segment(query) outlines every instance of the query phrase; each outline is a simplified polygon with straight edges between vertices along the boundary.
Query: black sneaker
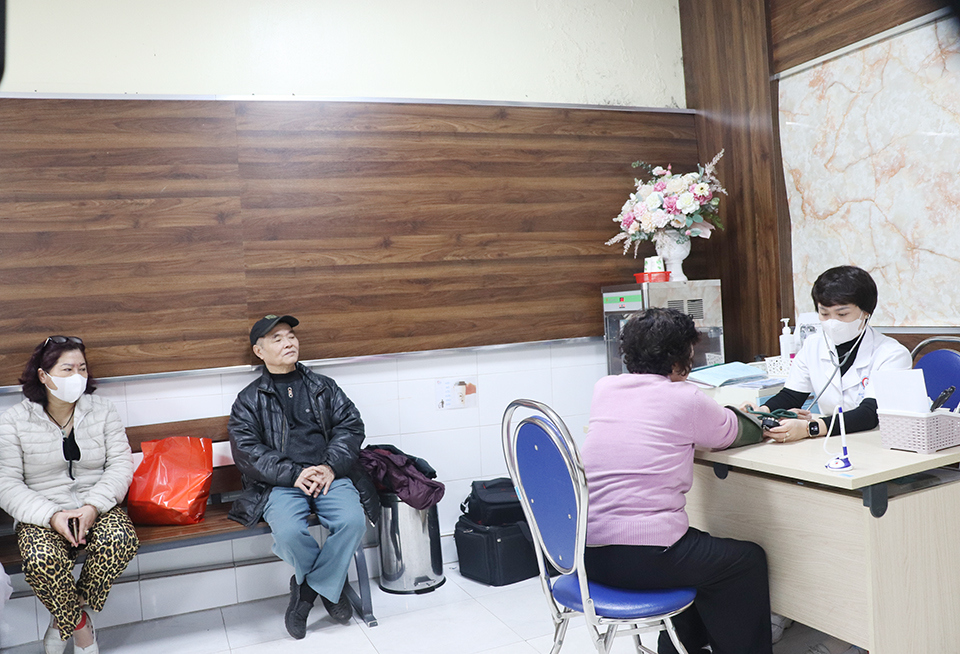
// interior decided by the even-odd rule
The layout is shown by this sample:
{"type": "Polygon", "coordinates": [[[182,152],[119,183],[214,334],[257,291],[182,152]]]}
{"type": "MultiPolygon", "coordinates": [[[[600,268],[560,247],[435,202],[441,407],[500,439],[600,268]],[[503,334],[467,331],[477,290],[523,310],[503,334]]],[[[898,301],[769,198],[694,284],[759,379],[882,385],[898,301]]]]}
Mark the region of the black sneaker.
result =
{"type": "Polygon", "coordinates": [[[321,599],[327,611],[333,620],[341,624],[348,624],[353,614],[352,607],[345,591],[342,589],[339,600],[335,603],[331,602],[325,597],[321,595],[321,599]]]}
{"type": "Polygon", "coordinates": [[[288,632],[294,639],[304,639],[306,632],[306,623],[309,612],[313,607],[313,603],[301,599],[301,590],[294,574],[290,581],[290,599],[285,615],[285,625],[288,632]]]}

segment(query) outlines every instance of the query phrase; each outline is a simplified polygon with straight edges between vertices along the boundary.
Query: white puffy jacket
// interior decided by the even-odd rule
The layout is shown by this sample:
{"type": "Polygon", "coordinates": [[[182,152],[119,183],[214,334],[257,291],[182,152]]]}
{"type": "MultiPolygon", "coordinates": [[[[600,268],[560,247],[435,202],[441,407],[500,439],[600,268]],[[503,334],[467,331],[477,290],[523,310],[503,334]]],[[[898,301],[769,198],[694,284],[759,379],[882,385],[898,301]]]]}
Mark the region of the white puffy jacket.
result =
{"type": "Polygon", "coordinates": [[[73,480],[68,473],[68,464],[63,455],[61,432],[46,415],[42,406],[27,399],[0,415],[0,507],[17,521],[48,527],[52,516],[62,509],[75,509],[87,504],[94,506],[101,514],[116,506],[124,497],[132,480],[133,466],[131,450],[122,423],[111,401],[85,393],[77,402],[74,418],[75,437],[81,454],[80,460],[73,463],[73,480]]]}

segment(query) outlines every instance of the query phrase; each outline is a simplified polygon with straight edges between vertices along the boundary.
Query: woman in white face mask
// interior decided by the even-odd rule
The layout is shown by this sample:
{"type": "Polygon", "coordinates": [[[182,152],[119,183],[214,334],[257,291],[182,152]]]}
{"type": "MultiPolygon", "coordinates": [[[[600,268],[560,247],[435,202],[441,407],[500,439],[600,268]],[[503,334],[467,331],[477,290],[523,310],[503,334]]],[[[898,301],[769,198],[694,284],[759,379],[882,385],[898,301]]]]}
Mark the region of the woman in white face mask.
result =
{"type": "MultiPolygon", "coordinates": [[[[868,322],[876,307],[878,297],[876,284],[867,272],[855,266],[841,266],[824,271],[815,282],[811,294],[821,321],[821,334],[816,337],[808,337],[794,359],[783,390],[769,400],[760,410],[770,411],[781,409],[795,410],[799,415],[798,419],[782,419],[779,426],[768,431],[767,435],[778,442],[788,442],[826,434],[834,407],[842,406],[847,433],[874,429],[878,424],[876,398],[868,382],[875,371],[881,369],[908,369],[913,365],[909,351],[897,341],[874,330],[868,322]],[[819,415],[799,409],[810,395],[819,395],[819,415]]],[[[839,433],[838,422],[831,435],[839,433]]]]}
{"type": "MultiPolygon", "coordinates": [[[[873,330],[868,321],[877,304],[878,296],[876,284],[867,272],[855,266],[841,266],[824,271],[814,283],[811,295],[820,318],[821,335],[807,338],[793,361],[783,390],[760,407],[760,411],[791,410],[799,414],[797,419],[781,419],[779,426],[764,433],[776,442],[788,442],[825,435],[835,406],[841,405],[847,433],[874,429],[878,424],[876,399],[869,384],[870,377],[877,369],[909,369],[913,363],[909,351],[898,342],[873,330]],[[800,408],[811,395],[817,396],[820,413],[815,415],[800,408]]],[[[809,648],[808,654],[824,653],[861,654],[866,651],[833,638],[809,648]]],[[[772,622],[775,643],[789,623],[783,616],[773,615],[772,622]]],[[[838,420],[831,435],[839,434],[840,426],[838,420]]],[[[754,408],[747,404],[740,408],[754,408]]]]}
{"type": "Polygon", "coordinates": [[[23,562],[24,577],[52,616],[44,640],[45,654],[61,654],[72,635],[77,654],[99,652],[88,610],[101,611],[114,580],[122,573],[139,548],[136,532],[125,512],[118,505],[129,488],[133,471],[131,450],[117,411],[109,401],[92,394],[96,387],[88,375],[84,344],[78,337],[51,336],[35,349],[20,379],[26,399],[0,415],[0,507],[15,519],[17,540],[23,562]],[[88,552],[78,579],[74,580],[73,569],[79,548],[88,552]]]}

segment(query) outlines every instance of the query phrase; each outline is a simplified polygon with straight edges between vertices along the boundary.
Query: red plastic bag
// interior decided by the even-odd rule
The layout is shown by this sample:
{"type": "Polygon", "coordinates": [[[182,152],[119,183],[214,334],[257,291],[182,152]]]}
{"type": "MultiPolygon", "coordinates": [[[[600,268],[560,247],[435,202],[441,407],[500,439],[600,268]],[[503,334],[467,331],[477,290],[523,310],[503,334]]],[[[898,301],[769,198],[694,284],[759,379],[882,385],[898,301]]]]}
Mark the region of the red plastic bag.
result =
{"type": "Polygon", "coordinates": [[[207,438],[179,437],[169,437],[157,440],[141,443],[144,459],[134,474],[128,496],[128,513],[132,521],[139,524],[171,525],[194,524],[203,521],[207,501],[210,494],[213,458],[212,441],[207,438]]]}

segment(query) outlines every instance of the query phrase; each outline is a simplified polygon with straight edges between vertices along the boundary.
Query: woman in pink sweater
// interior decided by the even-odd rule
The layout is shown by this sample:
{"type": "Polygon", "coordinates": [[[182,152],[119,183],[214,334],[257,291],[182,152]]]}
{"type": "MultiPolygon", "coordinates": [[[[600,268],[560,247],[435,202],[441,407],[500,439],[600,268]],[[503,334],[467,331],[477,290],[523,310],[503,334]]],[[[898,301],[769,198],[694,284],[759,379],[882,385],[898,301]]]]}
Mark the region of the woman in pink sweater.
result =
{"type": "MultiPolygon", "coordinates": [[[[700,653],[709,644],[715,654],[768,654],[772,652],[769,593],[766,558],[763,549],[755,543],[713,537],[690,526],[685,510],[685,494],[692,485],[694,447],[721,449],[734,445],[738,434],[738,417],[685,381],[692,365],[693,347],[700,337],[691,318],[676,310],[656,308],[636,314],[622,327],[621,348],[629,374],[605,377],[596,384],[588,432],[582,454],[588,482],[589,510],[585,564],[590,579],[614,587],[644,589],[689,586],[698,589],[695,605],[673,619],[678,635],[690,654],[700,653]]],[[[659,654],[676,654],[667,636],[660,635],[659,654]]]]}

